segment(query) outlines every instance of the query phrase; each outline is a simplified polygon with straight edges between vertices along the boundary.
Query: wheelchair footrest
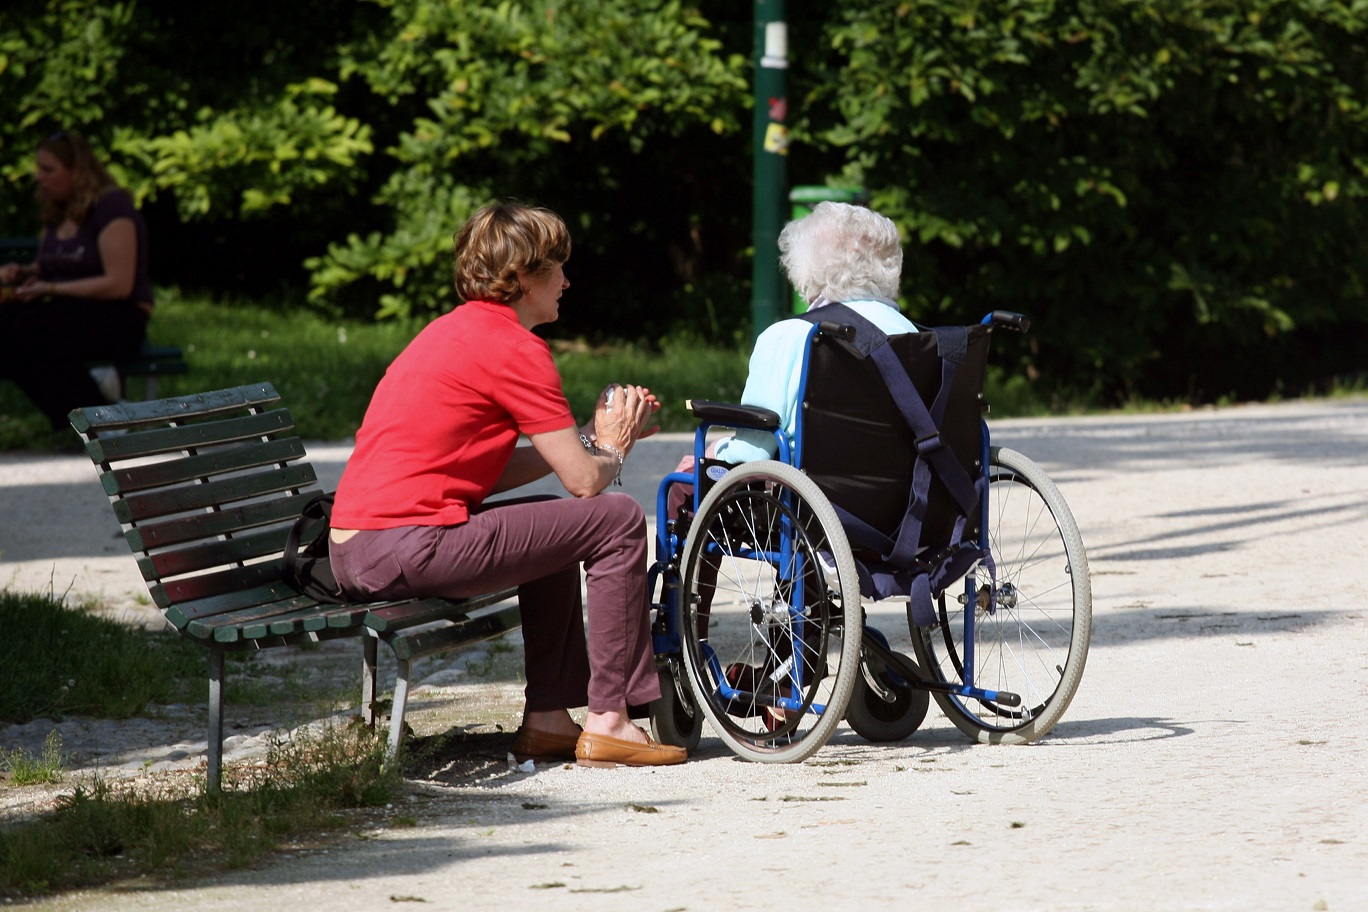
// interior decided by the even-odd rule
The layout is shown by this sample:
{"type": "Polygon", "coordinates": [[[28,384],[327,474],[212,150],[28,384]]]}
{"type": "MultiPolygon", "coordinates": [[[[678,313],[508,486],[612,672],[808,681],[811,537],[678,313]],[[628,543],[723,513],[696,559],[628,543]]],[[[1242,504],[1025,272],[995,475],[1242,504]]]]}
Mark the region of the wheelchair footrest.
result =
{"type": "Polygon", "coordinates": [[[911,687],[932,692],[944,693],[992,702],[1003,706],[1014,707],[1022,705],[1020,695],[1005,691],[994,691],[968,686],[928,680],[918,673],[919,669],[907,663],[903,656],[892,650],[866,629],[862,635],[862,645],[885,663],[895,669],[898,675],[903,676],[911,687]]]}

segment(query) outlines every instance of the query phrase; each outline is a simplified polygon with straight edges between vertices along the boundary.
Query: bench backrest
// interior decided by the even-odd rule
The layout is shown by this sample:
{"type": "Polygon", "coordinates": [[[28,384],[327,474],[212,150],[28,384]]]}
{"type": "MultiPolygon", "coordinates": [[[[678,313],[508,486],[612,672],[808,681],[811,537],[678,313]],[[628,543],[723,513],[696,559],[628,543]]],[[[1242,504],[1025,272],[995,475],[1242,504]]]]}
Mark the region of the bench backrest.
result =
{"type": "Polygon", "coordinates": [[[278,406],[280,397],[268,382],[229,389],[146,402],[96,406],[71,412],[71,425],[81,433],[153,599],[174,626],[196,637],[224,639],[215,631],[219,623],[231,623],[236,640],[243,623],[258,613],[287,632],[290,611],[317,615],[317,604],[281,581],[282,553],[288,532],[309,495],[318,492],[313,466],[300,462],[306,452],[287,410],[278,406]]]}

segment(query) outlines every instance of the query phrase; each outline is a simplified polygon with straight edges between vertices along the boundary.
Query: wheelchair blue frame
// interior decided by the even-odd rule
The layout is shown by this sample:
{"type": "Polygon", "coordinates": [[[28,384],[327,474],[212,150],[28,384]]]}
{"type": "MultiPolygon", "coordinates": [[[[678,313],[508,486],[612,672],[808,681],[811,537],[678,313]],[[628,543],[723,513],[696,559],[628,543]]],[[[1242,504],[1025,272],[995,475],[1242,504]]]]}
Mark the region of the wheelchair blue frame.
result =
{"type": "MultiPolygon", "coordinates": [[[[648,576],[648,592],[654,593],[658,580],[664,585],[653,628],[654,649],[659,661],[677,661],[683,649],[681,633],[682,618],[680,564],[686,538],[678,533],[676,521],[668,518],[669,490],[675,484],[692,485],[692,509],[696,515],[703,498],[704,457],[709,432],[715,427],[766,431],[766,427],[734,421],[721,422],[702,418],[694,436],[694,472],[670,472],[661,479],[657,494],[656,556],[648,576]]],[[[915,688],[1011,706],[1020,705],[1019,695],[977,687],[973,683],[975,610],[965,610],[963,628],[963,683],[955,684],[918,679],[906,682],[915,688]]],[[[776,460],[800,469],[804,427],[800,408],[792,448],[782,427],[769,428],[776,442],[776,460]]],[[[867,625],[862,632],[862,646],[885,662],[896,682],[903,683],[904,679],[894,670],[899,667],[882,633],[867,625]]],[[[809,331],[800,376],[800,389],[806,389],[813,335],[829,330],[815,323],[809,331]]],[[[774,705],[784,711],[822,713],[826,708],[818,705],[804,706],[792,697],[777,697],[774,705]]],[[[1020,315],[996,313],[983,317],[982,324],[1002,323],[1024,329],[1027,323],[1020,315]]],[[[987,496],[980,500],[979,544],[987,548],[989,533],[987,496]]],[[[985,476],[990,470],[990,438],[986,422],[982,422],[982,465],[985,476]]],[[[789,671],[793,693],[802,693],[802,662],[794,662],[789,671]]],[[[977,598],[975,573],[965,576],[965,603],[971,607],[977,598]]],[[[717,682],[727,681],[718,659],[708,646],[707,660],[717,682]]],[[[778,555],[782,566],[793,543],[790,534],[781,534],[778,555]]],[[[734,699],[743,693],[722,682],[718,691],[724,699],[734,699]]],[[[989,613],[995,611],[995,594],[990,591],[989,613]]],[[[794,585],[803,586],[801,565],[794,585]]],[[[797,617],[795,621],[800,628],[804,619],[797,617]]]]}

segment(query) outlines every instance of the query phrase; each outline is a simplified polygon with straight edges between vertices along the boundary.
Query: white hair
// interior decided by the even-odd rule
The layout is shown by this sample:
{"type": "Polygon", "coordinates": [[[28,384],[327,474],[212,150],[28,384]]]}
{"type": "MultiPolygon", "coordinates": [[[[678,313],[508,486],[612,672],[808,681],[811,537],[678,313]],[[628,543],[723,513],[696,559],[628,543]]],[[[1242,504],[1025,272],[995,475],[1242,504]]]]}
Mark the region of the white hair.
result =
{"type": "Polygon", "coordinates": [[[898,294],[903,252],[897,228],[891,220],[867,208],[823,200],[806,217],[787,223],[778,240],[783,267],[798,294],[811,304],[820,297],[835,302],[883,297],[893,300],[898,294]]]}

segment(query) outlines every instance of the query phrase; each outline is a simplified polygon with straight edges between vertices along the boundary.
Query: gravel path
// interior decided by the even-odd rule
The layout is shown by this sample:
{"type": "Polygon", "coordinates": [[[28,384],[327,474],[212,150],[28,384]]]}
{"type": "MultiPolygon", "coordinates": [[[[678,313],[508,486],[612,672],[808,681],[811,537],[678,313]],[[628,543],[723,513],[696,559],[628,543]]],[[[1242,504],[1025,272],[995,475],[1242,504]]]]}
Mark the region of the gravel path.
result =
{"type": "MultiPolygon", "coordinates": [[[[517,773],[498,761],[507,739],[491,723],[517,724],[518,687],[509,674],[479,677],[468,656],[433,665],[412,716],[420,736],[463,729],[490,763],[460,778],[422,770],[402,810],[418,827],[377,826],[319,850],[292,853],[270,866],[170,888],[130,886],[47,899],[31,908],[61,910],[380,909],[409,900],[444,909],[664,910],[890,908],[1004,910],[1354,910],[1368,908],[1368,720],[1342,710],[1368,695],[1368,587],[1362,555],[1368,552],[1368,399],[1246,407],[1172,415],[994,422],[995,441],[1023,451],[1051,472],[1073,509],[1089,551],[1095,604],[1093,647],[1079,693],[1060,725],[1043,742],[1025,747],[973,747],[933,708],[923,729],[901,745],[869,745],[844,728],[813,760],[789,767],[738,762],[711,736],[683,768],[605,771],[558,766],[517,773]]],[[[4,454],[0,456],[0,585],[97,594],[115,616],[146,623],[139,580],[89,466],[74,458],[4,454]]],[[[203,737],[197,708],[180,708],[164,729],[138,723],[103,727],[93,741],[131,742],[141,757],[192,765],[203,737]]],[[[687,444],[675,436],[645,443],[628,463],[627,488],[652,505],[654,484],[687,444]]],[[[316,445],[313,457],[333,478],[346,458],[346,446],[316,445]]],[[[42,733],[36,724],[0,729],[3,747],[42,733]]],[[[880,627],[897,635],[896,612],[880,627]]]]}

